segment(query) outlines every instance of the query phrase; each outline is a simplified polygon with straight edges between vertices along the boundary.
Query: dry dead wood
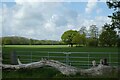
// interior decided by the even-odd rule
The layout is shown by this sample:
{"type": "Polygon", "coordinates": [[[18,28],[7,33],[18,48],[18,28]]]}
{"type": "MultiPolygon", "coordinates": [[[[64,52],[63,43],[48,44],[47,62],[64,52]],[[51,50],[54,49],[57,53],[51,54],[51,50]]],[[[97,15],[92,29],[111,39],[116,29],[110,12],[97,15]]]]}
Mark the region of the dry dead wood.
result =
{"type": "Polygon", "coordinates": [[[21,64],[15,65],[11,65],[3,64],[1,65],[2,69],[15,69],[13,70],[22,69],[29,69],[42,67],[46,66],[50,66],[56,69],[62,73],[62,74],[67,75],[74,75],[78,73],[78,74],[83,75],[93,75],[94,76],[99,75],[103,75],[107,73],[108,75],[108,73],[112,73],[113,70],[116,70],[117,72],[118,68],[113,67],[109,66],[99,65],[95,67],[91,67],[90,69],[82,69],[70,66],[66,64],[62,63],[58,61],[52,60],[41,60],[41,61],[29,63],[27,64],[22,64],[19,62],[21,64]]]}

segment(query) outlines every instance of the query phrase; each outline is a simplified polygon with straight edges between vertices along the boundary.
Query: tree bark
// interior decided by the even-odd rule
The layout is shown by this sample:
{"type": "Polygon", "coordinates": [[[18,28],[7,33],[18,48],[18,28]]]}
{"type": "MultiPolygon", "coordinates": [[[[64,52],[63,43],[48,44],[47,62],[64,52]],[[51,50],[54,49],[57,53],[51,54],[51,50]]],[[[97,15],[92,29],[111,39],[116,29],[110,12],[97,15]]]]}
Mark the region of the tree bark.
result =
{"type": "Polygon", "coordinates": [[[72,42],[71,44],[70,44],[72,48],[73,46],[72,42]]]}
{"type": "Polygon", "coordinates": [[[83,69],[70,66],[66,64],[62,63],[58,61],[52,60],[41,60],[41,61],[29,63],[27,64],[12,65],[9,65],[1,64],[0,67],[2,67],[3,71],[5,68],[5,70],[14,69],[12,70],[23,69],[29,69],[42,67],[46,66],[50,66],[56,69],[62,73],[62,74],[67,75],[73,75],[78,74],[86,76],[86,75],[89,76],[87,75],[94,76],[101,75],[110,74],[114,71],[118,72],[117,71],[119,70],[120,72],[120,69],[116,67],[107,66],[101,65],[96,66],[98,67],[92,67],[89,69],[83,69]]]}

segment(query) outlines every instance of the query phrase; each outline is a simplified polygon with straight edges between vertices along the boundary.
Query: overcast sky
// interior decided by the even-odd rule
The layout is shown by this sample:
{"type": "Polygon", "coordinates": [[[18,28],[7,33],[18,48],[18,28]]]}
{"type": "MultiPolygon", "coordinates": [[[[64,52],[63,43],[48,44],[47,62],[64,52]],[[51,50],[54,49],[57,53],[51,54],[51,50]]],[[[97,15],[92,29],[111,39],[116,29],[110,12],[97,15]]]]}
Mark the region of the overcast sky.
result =
{"type": "Polygon", "coordinates": [[[78,30],[83,26],[87,26],[85,27],[89,28],[89,26],[93,24],[100,28],[105,24],[103,23],[110,23],[110,19],[107,16],[112,14],[113,11],[108,8],[105,2],[99,2],[96,0],[90,0],[83,2],[82,1],[76,2],[39,2],[35,0],[37,2],[32,2],[29,0],[28,0],[25,2],[24,2],[25,0],[16,0],[13,2],[4,2],[0,3],[0,21],[2,28],[2,33],[0,30],[0,34],[2,34],[2,36],[21,36],[29,38],[40,39],[41,39],[60,40],[60,38],[64,31],[72,29],[77,30],[78,30]]]}

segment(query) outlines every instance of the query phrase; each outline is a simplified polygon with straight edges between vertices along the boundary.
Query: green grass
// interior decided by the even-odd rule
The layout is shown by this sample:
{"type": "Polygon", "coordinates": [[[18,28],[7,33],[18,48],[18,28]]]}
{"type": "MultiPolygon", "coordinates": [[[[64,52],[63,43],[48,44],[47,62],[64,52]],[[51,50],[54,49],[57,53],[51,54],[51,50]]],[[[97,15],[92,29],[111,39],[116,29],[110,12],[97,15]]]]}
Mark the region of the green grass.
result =
{"type": "MultiPolygon", "coordinates": [[[[50,59],[60,60],[58,61],[63,60],[65,63],[66,57],[66,55],[62,53],[52,53],[53,52],[117,52],[118,49],[114,47],[69,47],[66,45],[36,45],[38,46],[34,45],[6,45],[2,48],[3,50],[3,63],[7,63],[10,64],[10,61],[11,53],[13,53],[13,51],[16,51],[16,54],[19,55],[20,55],[20,59],[22,62],[23,63],[27,63],[31,61],[31,59],[30,61],[31,56],[30,56],[32,52],[32,58],[33,61],[37,61],[41,60],[42,57],[46,57],[48,56],[48,52],[52,52],[49,54],[51,56],[50,59]],[[23,56],[25,55],[30,55],[28,56],[23,56]],[[24,52],[21,52],[22,51],[24,52]],[[52,57],[53,56],[55,57],[52,57]],[[62,57],[59,57],[60,56],[62,57]]],[[[84,53],[86,54],[82,53],[84,54],[73,54],[75,53],[71,54],[70,55],[70,61],[88,61],[88,57],[87,59],[88,54],[84,53]],[[85,58],[71,58],[72,57],[87,57],[85,58]]],[[[89,58],[90,56],[89,60],[90,60],[89,64],[91,64],[91,61],[94,59],[96,59],[97,63],[99,63],[100,58],[107,58],[109,61],[109,55],[107,54],[101,53],[103,54],[98,54],[90,53],[89,58]]],[[[118,60],[118,55],[116,54],[111,54],[112,58],[111,56],[111,62],[117,62],[118,60]]],[[[79,63],[80,65],[85,64],[87,63],[79,63]]],[[[71,64],[73,64],[72,62],[71,64]]]]}
{"type": "MultiPolygon", "coordinates": [[[[16,52],[18,55],[22,54],[26,55],[24,54],[31,54],[31,51],[33,55],[33,59],[36,59],[36,61],[41,59],[41,57],[45,57],[48,56],[48,52],[112,52],[117,52],[117,48],[113,47],[69,47],[66,45],[36,45],[38,46],[32,45],[6,45],[2,48],[3,50],[3,64],[4,62],[6,63],[10,63],[10,57],[12,52],[15,51],[16,51],[16,52]],[[23,51],[24,52],[19,52],[19,51],[23,51]],[[8,60],[7,62],[4,60],[8,60]]],[[[90,56],[90,57],[94,57],[89,59],[91,59],[91,60],[95,58],[95,59],[100,58],[108,57],[108,54],[96,54],[92,53],[94,54],[91,53],[90,56]]],[[[86,57],[89,55],[85,54],[72,54],[69,56],[78,57],[86,57]]],[[[51,53],[53,54],[50,53],[50,56],[62,56],[65,57],[65,54],[61,53],[60,54],[54,53],[55,54],[51,53]]],[[[30,59],[30,56],[23,56],[19,58],[25,59],[29,59],[28,58],[30,59]]],[[[53,57],[55,58],[50,58],[52,59],[59,60],[61,59],[59,57],[57,58],[53,57]]],[[[113,57],[117,57],[117,55],[112,55],[112,57],[115,56],[113,57]]],[[[77,58],[74,60],[80,60],[82,59],[77,59],[77,58]]],[[[63,60],[66,58],[61,58],[63,60]]],[[[82,60],[84,60],[83,58],[82,60]]]]}
{"type": "MultiPolygon", "coordinates": [[[[44,57],[48,56],[48,51],[49,52],[118,52],[118,48],[114,47],[69,47],[66,45],[36,45],[38,46],[34,45],[6,45],[2,47],[3,53],[2,51],[3,55],[3,63],[5,63],[10,64],[11,62],[10,63],[11,58],[10,60],[11,53],[13,53],[13,51],[17,51],[16,53],[19,55],[28,55],[28,54],[30,55],[32,51],[33,56],[32,57],[33,61],[37,61],[41,60],[42,57],[44,57]],[[17,52],[19,51],[24,51],[22,52],[17,52]],[[41,52],[36,52],[39,51],[41,52]]],[[[20,77],[24,78],[25,77],[40,77],[44,76],[42,77],[48,76],[47,73],[42,73],[42,72],[41,69],[37,71],[39,72],[36,71],[38,70],[32,70],[32,73],[28,74],[23,71],[13,71],[11,72],[3,71],[3,77],[18,77],[16,78],[20,77]],[[15,74],[17,75],[12,75],[15,74]],[[39,71],[40,71],[41,71],[40,73],[39,71]]],[[[109,62],[109,55],[107,54],[98,54],[90,53],[89,58],[90,56],[89,60],[89,64],[91,64],[91,62],[94,58],[97,62],[97,64],[99,64],[99,60],[102,58],[107,58],[109,62]]],[[[82,53],[84,54],[70,54],[70,56],[69,60],[72,61],[88,61],[88,58],[70,58],[73,57],[86,57],[89,55],[82,53]]],[[[50,59],[54,59],[60,61],[61,61],[61,60],[65,62],[66,58],[65,54],[61,53],[50,53],[49,55],[52,56],[58,56],[58,58],[54,57],[55,58],[50,57],[50,59]],[[65,58],[60,58],[60,56],[63,57],[65,58]]],[[[71,65],[74,66],[82,68],[88,68],[88,65],[84,66],[84,64],[88,64],[88,62],[78,62],[80,63],[76,62],[71,62],[71,65]]],[[[29,63],[30,61],[31,56],[20,56],[20,59],[22,63],[29,63]],[[24,60],[27,59],[27,61],[24,60]]],[[[117,62],[118,60],[118,55],[116,54],[111,54],[111,62],[117,62]]],[[[48,70],[48,72],[47,70],[48,74],[52,74],[52,76],[49,77],[55,77],[56,77],[55,75],[59,75],[60,74],[55,71],[55,74],[54,74],[54,69],[53,72],[48,70]]],[[[118,66],[117,64],[109,64],[112,65],[118,66]]],[[[62,76],[61,74],[60,77],[62,76]]]]}
{"type": "Polygon", "coordinates": [[[17,70],[4,70],[3,74],[2,72],[3,78],[50,78],[55,76],[53,75],[59,74],[57,73],[61,73],[60,72],[53,68],[49,67],[45,66],[47,67],[38,68],[34,69],[22,69],[15,71],[17,70]],[[42,73],[42,74],[41,75],[41,73],[42,73]]]}
{"type": "Polygon", "coordinates": [[[57,70],[51,67],[46,66],[46,67],[39,68],[33,69],[27,69],[13,70],[3,70],[2,76],[3,74],[3,79],[7,79],[5,78],[10,79],[8,78],[13,79],[11,78],[16,79],[14,78],[18,79],[22,78],[21,79],[25,78],[23,79],[28,78],[30,78],[36,80],[36,79],[40,79],[41,80],[42,78],[49,79],[58,80],[59,78],[64,80],[65,79],[69,80],[74,79],[79,79],[79,78],[83,79],[84,78],[85,79],[86,78],[86,80],[89,80],[87,78],[93,78],[90,80],[93,80],[95,78],[101,78],[99,79],[101,80],[101,79],[104,80],[104,78],[107,78],[105,80],[110,80],[110,78],[116,78],[112,80],[114,80],[119,77],[117,75],[116,76],[117,72],[113,72],[112,74],[107,74],[103,76],[84,76],[79,74],[79,73],[75,75],[70,75],[68,76],[64,75],[57,70]]]}
{"type": "Polygon", "coordinates": [[[6,52],[6,50],[12,50],[10,51],[15,50],[38,50],[41,51],[39,50],[44,51],[65,51],[80,52],[114,52],[118,51],[118,48],[114,47],[69,47],[66,45],[4,45],[2,48],[4,52],[4,48],[6,52]]]}

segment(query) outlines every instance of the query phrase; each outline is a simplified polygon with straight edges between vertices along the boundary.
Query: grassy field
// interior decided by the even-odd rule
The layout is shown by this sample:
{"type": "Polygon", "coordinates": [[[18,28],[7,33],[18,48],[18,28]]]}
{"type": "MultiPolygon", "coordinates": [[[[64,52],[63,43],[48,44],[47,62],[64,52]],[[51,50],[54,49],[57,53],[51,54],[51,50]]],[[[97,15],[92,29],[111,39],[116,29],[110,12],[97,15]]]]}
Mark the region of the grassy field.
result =
{"type": "MultiPolygon", "coordinates": [[[[11,53],[15,52],[18,56],[19,54],[20,59],[22,63],[27,63],[31,62],[31,52],[32,54],[32,62],[42,60],[40,59],[44,57],[48,58],[48,51],[49,53],[50,58],[49,56],[49,58],[52,59],[60,61],[65,63],[66,61],[66,55],[62,53],[64,52],[83,52],[81,55],[80,53],[79,54],[75,54],[73,53],[69,55],[69,61],[73,61],[68,64],[74,66],[82,68],[88,68],[88,66],[90,67],[91,62],[94,58],[97,62],[98,65],[100,59],[103,58],[107,58],[108,60],[109,61],[114,62],[118,62],[118,54],[111,54],[111,56],[110,58],[108,54],[105,53],[110,52],[118,52],[118,48],[114,47],[69,47],[66,45],[6,45],[2,47],[3,59],[3,63],[5,63],[10,64],[11,58],[10,60],[11,56],[11,53]],[[91,55],[89,55],[89,61],[88,58],[88,54],[84,53],[85,52],[87,52],[91,55]],[[104,53],[99,53],[95,54],[94,52],[106,52],[104,53]],[[54,52],[62,52],[60,53],[52,53],[54,52]],[[24,55],[28,55],[29,56],[24,56],[24,55]],[[77,57],[81,57],[82,58],[77,58],[77,57]],[[75,61],[79,61],[80,62],[75,62],[75,61]],[[87,65],[84,65],[85,64],[87,65]]],[[[14,78],[15,77],[23,77],[21,78],[28,77],[34,77],[32,78],[40,77],[40,75],[48,77],[56,77],[55,75],[60,73],[56,71],[55,71],[52,69],[48,69],[47,71],[48,73],[39,74],[40,71],[41,73],[41,69],[37,71],[39,72],[37,73],[36,74],[36,70],[32,70],[29,76],[26,72],[24,75],[22,75],[24,71],[20,70],[21,71],[14,71],[10,72],[6,71],[3,71],[3,77],[9,78],[10,77],[14,78]],[[51,76],[47,76],[49,75],[51,74],[51,76]],[[53,70],[52,72],[50,71],[53,70]],[[12,75],[15,74],[17,75],[12,75]],[[52,73],[49,73],[50,72],[52,73]]],[[[115,63],[109,65],[113,65],[117,66],[117,64],[113,64],[115,63]]]]}
{"type": "Polygon", "coordinates": [[[21,50],[32,50],[37,51],[35,50],[44,51],[64,51],[79,52],[117,52],[118,50],[118,48],[114,47],[68,47],[68,45],[5,45],[2,47],[3,51],[7,52],[6,51],[21,50]]]}
{"type": "MultiPolygon", "coordinates": [[[[65,62],[66,60],[66,54],[65,56],[64,52],[82,52],[84,53],[79,53],[77,54],[73,53],[69,55],[69,60],[74,62],[74,63],[70,63],[73,65],[77,65],[79,66],[84,64],[88,64],[88,58],[88,54],[87,54],[83,52],[88,52],[90,54],[89,57],[90,57],[89,60],[90,61],[89,64],[91,64],[91,61],[94,59],[96,59],[97,63],[99,63],[100,58],[107,58],[109,59],[109,54],[105,54],[108,52],[117,52],[118,49],[113,47],[69,47],[66,45],[36,45],[38,46],[34,45],[6,45],[2,48],[3,52],[3,63],[7,63],[10,64],[11,53],[15,52],[18,56],[19,54],[20,59],[23,63],[27,63],[31,61],[30,59],[31,57],[31,53],[32,55],[32,61],[38,61],[45,56],[47,59],[49,54],[50,58],[49,56],[50,59],[60,60],[59,61],[65,62]],[[98,53],[96,54],[91,52],[106,52],[104,53],[98,53]],[[76,62],[76,64],[75,61],[80,61],[78,62],[80,63],[76,62]],[[61,53],[57,53],[58,52],[62,52],[61,53]],[[55,52],[56,52],[56,53],[52,53],[55,52]],[[83,58],[78,58],[81,57],[83,58]],[[81,64],[79,65],[77,64],[81,64]]],[[[116,57],[119,55],[115,54],[111,54],[110,56],[112,56],[110,61],[115,62],[119,61],[118,60],[116,57]]]]}

